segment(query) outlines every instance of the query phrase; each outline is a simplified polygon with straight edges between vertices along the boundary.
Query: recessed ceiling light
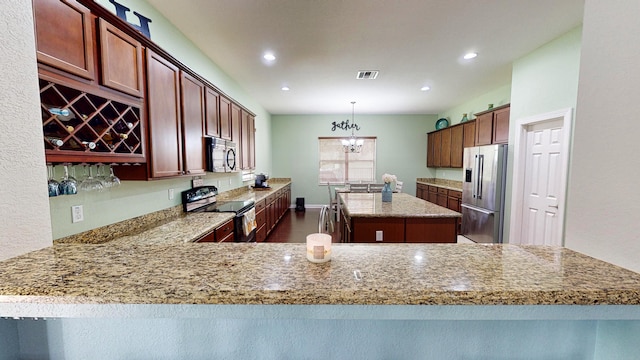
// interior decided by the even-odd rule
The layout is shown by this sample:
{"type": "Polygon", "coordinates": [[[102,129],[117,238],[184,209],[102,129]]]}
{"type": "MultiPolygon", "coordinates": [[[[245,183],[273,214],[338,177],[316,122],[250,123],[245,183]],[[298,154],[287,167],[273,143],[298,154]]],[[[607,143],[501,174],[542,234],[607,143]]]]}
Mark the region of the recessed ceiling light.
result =
{"type": "Polygon", "coordinates": [[[270,61],[274,61],[276,58],[274,54],[272,53],[265,53],[263,57],[265,60],[270,61]]]}
{"type": "Polygon", "coordinates": [[[419,90],[423,91],[427,91],[430,90],[430,87],[428,86],[424,86],[419,90]]]}
{"type": "Polygon", "coordinates": [[[474,52],[471,52],[466,54],[462,57],[466,60],[469,60],[474,58],[478,56],[478,54],[474,52]]]}
{"type": "Polygon", "coordinates": [[[287,86],[284,86],[280,89],[283,91],[288,91],[291,89],[287,86]]]}

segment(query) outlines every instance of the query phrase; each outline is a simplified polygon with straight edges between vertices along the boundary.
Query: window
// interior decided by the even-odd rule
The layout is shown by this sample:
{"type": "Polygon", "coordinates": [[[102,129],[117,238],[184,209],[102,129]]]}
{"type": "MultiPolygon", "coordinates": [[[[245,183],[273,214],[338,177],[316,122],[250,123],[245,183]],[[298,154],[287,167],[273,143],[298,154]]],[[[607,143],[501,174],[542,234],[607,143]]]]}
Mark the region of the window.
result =
{"type": "Polygon", "coordinates": [[[375,179],[376,155],[376,137],[363,137],[364,143],[361,153],[352,153],[344,151],[341,141],[344,137],[322,137],[317,140],[319,140],[319,174],[318,178],[319,184],[342,184],[346,182],[373,182],[375,179]]]}

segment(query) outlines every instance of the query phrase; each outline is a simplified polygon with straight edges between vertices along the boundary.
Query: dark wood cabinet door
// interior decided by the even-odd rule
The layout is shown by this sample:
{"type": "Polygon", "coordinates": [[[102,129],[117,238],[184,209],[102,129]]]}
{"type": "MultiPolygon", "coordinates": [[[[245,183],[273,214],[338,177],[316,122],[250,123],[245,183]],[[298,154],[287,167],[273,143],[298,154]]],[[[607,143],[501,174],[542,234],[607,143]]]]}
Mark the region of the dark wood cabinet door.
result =
{"type": "MultiPolygon", "coordinates": [[[[234,225],[233,218],[215,229],[215,237],[217,242],[234,242],[234,225]]],[[[238,229],[238,231],[242,231],[242,229],[238,229]]]]}
{"type": "Polygon", "coordinates": [[[465,123],[463,126],[464,130],[463,131],[463,148],[468,147],[474,147],[475,145],[476,122],[477,121],[474,121],[476,120],[465,123]]]}
{"type": "Polygon", "coordinates": [[[178,67],[162,57],[147,49],[147,74],[148,94],[147,98],[150,141],[151,149],[151,177],[157,178],[178,176],[182,174],[182,139],[180,105],[180,76],[178,67]]]}
{"type": "Polygon", "coordinates": [[[441,137],[441,142],[440,163],[440,167],[451,167],[451,128],[447,128],[440,131],[441,137]]]}
{"type": "Polygon", "coordinates": [[[33,4],[37,57],[38,61],[77,76],[91,80],[96,80],[94,57],[95,59],[95,38],[92,25],[92,17],[90,10],[73,0],[52,1],[48,0],[33,0],[33,4]]]}
{"type": "Polygon", "coordinates": [[[505,108],[494,111],[493,136],[493,143],[508,143],[509,133],[510,107],[505,108]]]}
{"type": "Polygon", "coordinates": [[[463,133],[464,129],[462,125],[458,125],[451,128],[451,141],[450,166],[452,168],[462,168],[463,156],[463,133]]]}
{"type": "Polygon", "coordinates": [[[442,143],[442,134],[440,131],[433,133],[433,166],[436,167],[440,167],[441,165],[442,143]]]}
{"type": "Polygon", "coordinates": [[[203,134],[204,135],[205,87],[203,83],[188,74],[181,72],[181,93],[183,148],[183,170],[186,175],[196,175],[205,173],[204,144],[203,134]]]}
{"type": "Polygon", "coordinates": [[[405,218],[355,218],[351,220],[353,226],[351,234],[352,242],[359,243],[390,243],[405,242],[405,218]],[[382,231],[382,241],[376,241],[376,231],[382,231]]]}
{"type": "Polygon", "coordinates": [[[241,112],[242,116],[241,129],[241,140],[242,154],[241,169],[246,170],[255,169],[255,146],[254,142],[255,136],[255,118],[249,113],[243,110],[241,112]]]}
{"type": "Polygon", "coordinates": [[[111,88],[137,97],[143,97],[142,44],[102,19],[99,19],[100,42],[101,68],[102,73],[101,82],[104,85],[111,88]]]}
{"type": "Polygon", "coordinates": [[[220,96],[217,92],[210,88],[206,86],[205,93],[205,134],[209,136],[220,137],[221,132],[220,125],[220,96]]]}
{"type": "Polygon", "coordinates": [[[223,96],[220,96],[219,102],[220,104],[220,137],[228,140],[232,140],[232,105],[231,101],[223,96]]]}
{"type": "Polygon", "coordinates": [[[406,218],[406,243],[455,243],[457,234],[457,218],[406,218]]]}
{"type": "Polygon", "coordinates": [[[427,167],[435,167],[434,157],[434,141],[435,133],[430,133],[428,134],[427,135],[427,167]]]}
{"type": "Polygon", "coordinates": [[[493,112],[482,114],[477,116],[476,121],[476,131],[475,144],[476,146],[485,145],[491,144],[492,140],[493,132],[493,112]]]}

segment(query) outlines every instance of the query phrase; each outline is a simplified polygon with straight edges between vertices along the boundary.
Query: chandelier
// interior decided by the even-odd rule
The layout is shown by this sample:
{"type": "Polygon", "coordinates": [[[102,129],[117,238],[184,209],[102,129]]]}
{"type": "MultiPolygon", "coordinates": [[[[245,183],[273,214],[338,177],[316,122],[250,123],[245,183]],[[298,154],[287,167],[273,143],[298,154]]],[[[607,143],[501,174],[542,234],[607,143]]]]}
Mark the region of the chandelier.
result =
{"type": "Polygon", "coordinates": [[[355,125],[354,115],[355,101],[352,101],[352,124],[350,124],[352,132],[351,136],[347,139],[343,139],[342,142],[343,148],[345,152],[357,153],[361,152],[364,141],[363,139],[359,139],[355,136],[354,132],[354,128],[358,127],[355,125]]]}

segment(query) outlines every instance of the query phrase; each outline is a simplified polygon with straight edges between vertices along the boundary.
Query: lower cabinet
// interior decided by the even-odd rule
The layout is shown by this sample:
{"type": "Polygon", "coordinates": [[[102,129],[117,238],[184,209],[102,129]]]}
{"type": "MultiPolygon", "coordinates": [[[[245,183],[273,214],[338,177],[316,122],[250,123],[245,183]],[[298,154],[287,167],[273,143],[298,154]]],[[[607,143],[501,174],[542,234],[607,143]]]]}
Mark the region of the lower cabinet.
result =
{"type": "Polygon", "coordinates": [[[460,191],[443,188],[433,185],[428,185],[420,183],[417,183],[416,189],[416,197],[436,204],[457,212],[461,212],[461,202],[462,192],[460,191]]]}
{"type": "Polygon", "coordinates": [[[265,239],[275,227],[284,214],[289,210],[289,206],[291,202],[291,189],[290,185],[286,185],[286,186],[267,196],[265,200],[265,228],[264,233],[265,239]]]}
{"type": "Polygon", "coordinates": [[[199,238],[194,242],[234,242],[234,222],[232,218],[215,229],[199,238]]]}
{"type": "Polygon", "coordinates": [[[455,243],[457,234],[458,218],[360,218],[348,218],[344,216],[341,234],[342,242],[365,243],[455,243]]]}
{"type": "Polygon", "coordinates": [[[265,242],[267,235],[267,229],[266,224],[267,220],[266,209],[266,199],[263,199],[255,204],[256,218],[257,227],[256,234],[256,242],[265,242]]]}

